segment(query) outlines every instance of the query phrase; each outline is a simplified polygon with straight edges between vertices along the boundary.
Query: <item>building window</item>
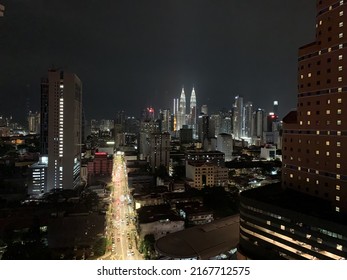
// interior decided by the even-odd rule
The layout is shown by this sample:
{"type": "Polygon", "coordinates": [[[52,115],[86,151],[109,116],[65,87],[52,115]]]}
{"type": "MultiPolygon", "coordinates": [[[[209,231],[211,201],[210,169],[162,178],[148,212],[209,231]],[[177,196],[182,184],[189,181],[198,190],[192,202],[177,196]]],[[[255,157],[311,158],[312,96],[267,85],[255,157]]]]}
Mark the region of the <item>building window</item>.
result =
{"type": "Polygon", "coordinates": [[[338,98],[337,101],[337,103],[341,104],[342,103],[342,99],[340,98],[338,98]]]}
{"type": "Polygon", "coordinates": [[[339,163],[337,163],[336,166],[336,168],[340,169],[339,168],[341,167],[339,163]]]}
{"type": "Polygon", "coordinates": [[[306,182],[309,182],[311,180],[308,178],[306,178],[306,182]]]}
{"type": "Polygon", "coordinates": [[[339,25],[339,27],[343,27],[343,22],[340,22],[339,25]]]}
{"type": "Polygon", "coordinates": [[[338,82],[342,82],[342,77],[338,77],[338,82]]]}
{"type": "Polygon", "coordinates": [[[319,150],[316,150],[316,155],[319,155],[319,150]]]}
{"type": "Polygon", "coordinates": [[[340,65],[338,68],[339,71],[342,71],[343,69],[342,65],[341,67],[340,65]]]}
{"type": "Polygon", "coordinates": [[[335,208],[336,212],[340,212],[340,209],[341,208],[337,207],[335,208]]]}
{"type": "Polygon", "coordinates": [[[338,59],[341,60],[343,59],[343,55],[342,54],[338,56],[338,59]]]}
{"type": "Polygon", "coordinates": [[[340,179],[340,174],[336,174],[336,179],[340,179]]]}
{"type": "Polygon", "coordinates": [[[330,110],[326,110],[326,114],[329,115],[330,114],[330,110]]]}
{"type": "Polygon", "coordinates": [[[339,33],[339,38],[343,38],[343,33],[339,33]]]}
{"type": "Polygon", "coordinates": [[[293,178],[293,174],[290,174],[290,178],[293,178]]]}
{"type": "Polygon", "coordinates": [[[340,185],[336,185],[336,190],[340,190],[340,185]]]}
{"type": "Polygon", "coordinates": [[[339,16],[343,16],[344,12],[342,11],[340,11],[339,14],[339,16]]]}
{"type": "Polygon", "coordinates": [[[337,114],[339,114],[339,116],[342,112],[341,108],[340,110],[339,108],[337,111],[337,114]]]}
{"type": "Polygon", "coordinates": [[[341,120],[337,120],[337,125],[341,125],[341,120]]]}
{"type": "Polygon", "coordinates": [[[330,152],[328,150],[326,153],[326,156],[329,156],[330,154],[330,152]]]}
{"type": "Polygon", "coordinates": [[[341,146],[341,142],[337,141],[337,147],[340,147],[341,146]]]}
{"type": "Polygon", "coordinates": [[[338,92],[341,93],[342,92],[342,88],[340,88],[342,87],[338,88],[338,92]]]}
{"type": "Polygon", "coordinates": [[[336,249],[342,251],[343,250],[343,246],[339,244],[337,244],[336,247],[336,249]]]}

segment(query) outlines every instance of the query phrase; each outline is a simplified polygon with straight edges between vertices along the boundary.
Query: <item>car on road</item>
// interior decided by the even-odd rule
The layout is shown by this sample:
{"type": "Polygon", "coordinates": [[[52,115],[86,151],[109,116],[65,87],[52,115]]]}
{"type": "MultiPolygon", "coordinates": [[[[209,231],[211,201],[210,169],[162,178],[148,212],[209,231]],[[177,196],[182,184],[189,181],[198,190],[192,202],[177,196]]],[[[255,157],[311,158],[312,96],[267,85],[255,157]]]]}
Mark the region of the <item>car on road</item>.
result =
{"type": "Polygon", "coordinates": [[[120,242],[120,238],[118,236],[117,241],[118,242],[120,242]]]}

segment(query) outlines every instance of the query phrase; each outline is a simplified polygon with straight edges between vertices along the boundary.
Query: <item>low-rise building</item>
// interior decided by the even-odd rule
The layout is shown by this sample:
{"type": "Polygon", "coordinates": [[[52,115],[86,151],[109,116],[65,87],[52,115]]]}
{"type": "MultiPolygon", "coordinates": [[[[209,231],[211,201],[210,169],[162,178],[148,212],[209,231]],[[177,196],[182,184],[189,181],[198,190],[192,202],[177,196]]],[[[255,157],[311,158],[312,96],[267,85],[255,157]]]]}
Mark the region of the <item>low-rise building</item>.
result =
{"type": "Polygon", "coordinates": [[[157,206],[148,206],[142,207],[137,210],[138,224],[138,232],[141,239],[142,239],[147,235],[153,234],[155,239],[156,240],[170,233],[176,232],[184,229],[184,220],[177,215],[171,210],[169,205],[159,205],[157,206]]]}

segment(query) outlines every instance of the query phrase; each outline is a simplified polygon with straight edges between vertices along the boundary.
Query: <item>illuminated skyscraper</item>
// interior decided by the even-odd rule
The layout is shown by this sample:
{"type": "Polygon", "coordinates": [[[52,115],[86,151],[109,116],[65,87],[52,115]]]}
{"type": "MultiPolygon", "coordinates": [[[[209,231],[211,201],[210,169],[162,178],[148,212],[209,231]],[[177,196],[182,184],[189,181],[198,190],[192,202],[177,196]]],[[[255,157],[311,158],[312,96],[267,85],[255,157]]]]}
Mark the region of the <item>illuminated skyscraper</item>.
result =
{"type": "Polygon", "coordinates": [[[184,88],[182,88],[182,89],[179,102],[178,116],[177,121],[177,130],[179,130],[184,126],[182,125],[186,125],[186,98],[184,90],[184,88]]]}
{"type": "Polygon", "coordinates": [[[244,112],[243,101],[243,97],[239,96],[237,96],[236,95],[235,100],[233,107],[234,111],[233,112],[233,131],[234,137],[235,139],[239,139],[245,135],[243,135],[244,123],[244,112]]]}
{"type": "Polygon", "coordinates": [[[189,117],[190,121],[190,125],[193,130],[193,136],[195,139],[196,135],[196,128],[197,118],[196,109],[197,107],[196,96],[195,92],[194,87],[193,87],[190,99],[190,112],[189,117]]]}
{"type": "Polygon", "coordinates": [[[55,189],[72,189],[77,186],[80,181],[80,163],[81,141],[82,109],[82,84],[79,78],[75,74],[57,70],[49,70],[47,77],[42,79],[41,86],[41,140],[42,144],[41,149],[43,155],[48,155],[47,182],[45,192],[55,189]]]}

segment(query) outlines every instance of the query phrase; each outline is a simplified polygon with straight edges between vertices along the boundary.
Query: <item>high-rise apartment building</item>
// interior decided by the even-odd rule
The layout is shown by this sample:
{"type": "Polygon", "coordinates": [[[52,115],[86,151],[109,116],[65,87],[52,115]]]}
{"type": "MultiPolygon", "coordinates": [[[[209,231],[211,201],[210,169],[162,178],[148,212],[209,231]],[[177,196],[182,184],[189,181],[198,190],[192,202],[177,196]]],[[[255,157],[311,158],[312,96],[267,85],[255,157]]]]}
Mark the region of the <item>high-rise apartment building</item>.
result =
{"type": "Polygon", "coordinates": [[[43,155],[48,155],[47,181],[45,192],[55,189],[72,189],[79,183],[80,175],[81,130],[82,120],[82,84],[79,78],[75,74],[53,69],[48,71],[48,76],[42,79],[41,86],[41,151],[43,155]]]}
{"type": "Polygon", "coordinates": [[[28,129],[30,134],[39,134],[40,132],[40,113],[36,112],[37,113],[34,113],[30,111],[27,118],[28,122],[28,129]]]}
{"type": "Polygon", "coordinates": [[[170,141],[171,137],[169,133],[165,132],[166,133],[152,133],[150,137],[150,161],[152,169],[152,171],[154,171],[161,166],[165,167],[167,171],[169,170],[170,154],[170,141]]]}
{"type": "Polygon", "coordinates": [[[336,212],[347,212],[347,166],[344,161],[347,156],[347,111],[346,107],[347,79],[346,71],[347,47],[347,17],[346,1],[326,0],[317,2],[316,33],[316,40],[311,43],[300,48],[298,62],[298,106],[296,111],[291,112],[283,119],[283,187],[292,188],[302,192],[328,200],[333,204],[336,212]]]}
{"type": "Polygon", "coordinates": [[[316,4],[317,9],[316,20],[316,40],[300,48],[298,62],[298,103],[297,110],[291,112],[283,118],[282,165],[282,184],[268,186],[247,191],[240,193],[240,238],[239,253],[253,259],[322,259],[345,260],[347,256],[347,167],[345,160],[347,153],[347,125],[346,94],[347,88],[345,62],[347,55],[346,26],[347,0],[319,0],[316,4]]]}

